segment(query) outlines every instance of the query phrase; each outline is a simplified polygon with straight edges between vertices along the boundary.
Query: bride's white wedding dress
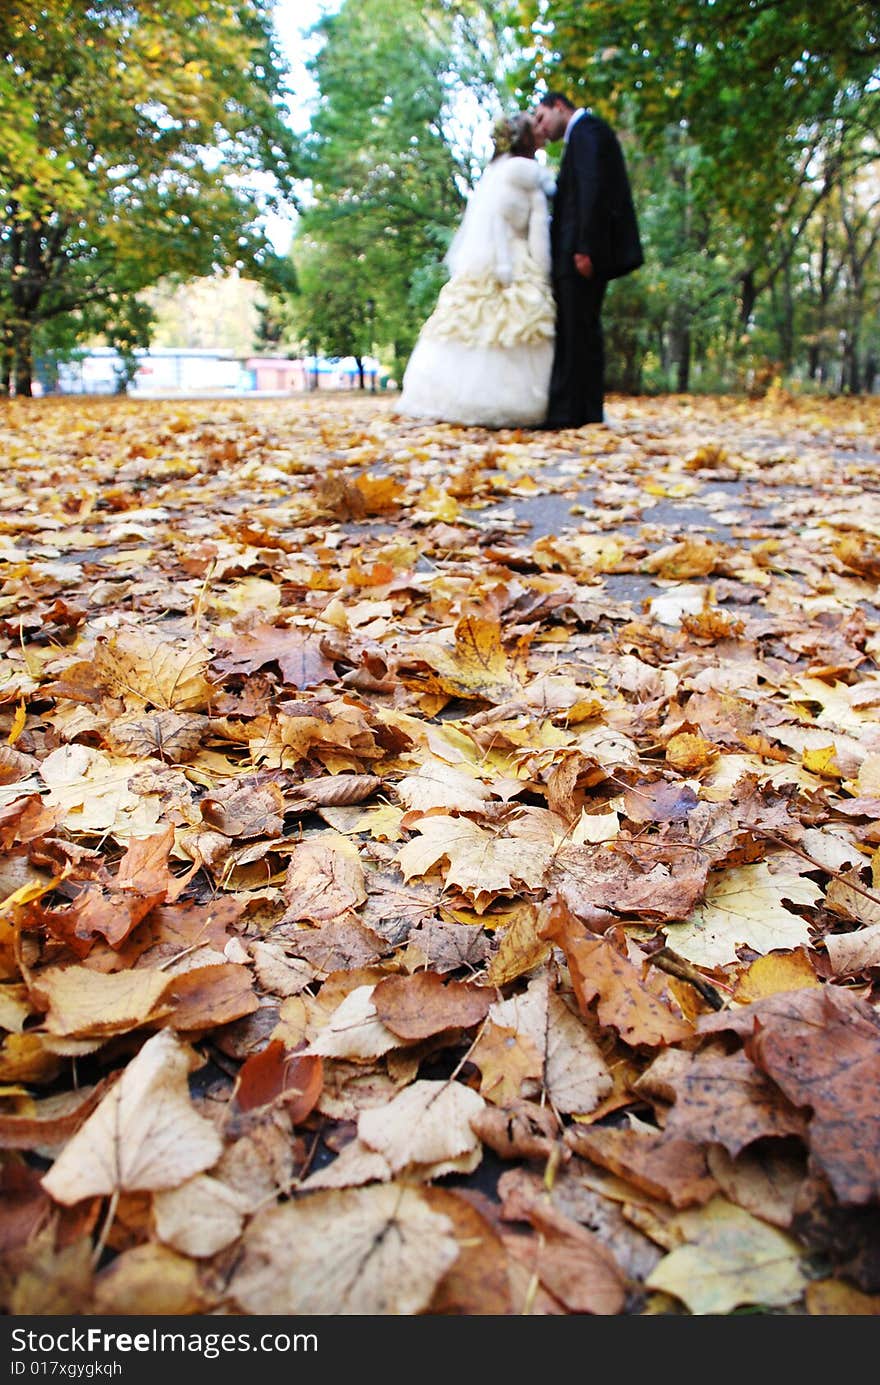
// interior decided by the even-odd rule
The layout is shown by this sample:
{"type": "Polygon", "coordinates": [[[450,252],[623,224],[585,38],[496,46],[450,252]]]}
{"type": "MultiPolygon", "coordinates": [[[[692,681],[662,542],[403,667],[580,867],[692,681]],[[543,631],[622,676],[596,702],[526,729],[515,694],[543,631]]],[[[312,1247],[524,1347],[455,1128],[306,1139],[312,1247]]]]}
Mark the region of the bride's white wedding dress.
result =
{"type": "Polygon", "coordinates": [[[535,426],[545,418],[552,361],[555,313],[550,277],[549,214],[544,170],[533,159],[503,154],[492,161],[469,199],[464,218],[446,257],[451,276],[440,292],[435,309],[421,331],[404,375],[399,412],[428,420],[489,427],[535,426]]]}

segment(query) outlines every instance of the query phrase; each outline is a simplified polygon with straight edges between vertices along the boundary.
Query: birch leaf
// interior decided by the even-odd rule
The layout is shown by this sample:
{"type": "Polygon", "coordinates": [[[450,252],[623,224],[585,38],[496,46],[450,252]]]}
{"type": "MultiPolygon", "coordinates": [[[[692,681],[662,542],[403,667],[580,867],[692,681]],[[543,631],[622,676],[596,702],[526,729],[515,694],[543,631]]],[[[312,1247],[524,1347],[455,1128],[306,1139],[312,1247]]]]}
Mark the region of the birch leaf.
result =
{"type": "Polygon", "coordinates": [[[414,1188],[393,1184],[351,1190],[315,1192],[306,1199],[260,1212],[244,1234],[244,1254],[230,1281],[229,1294],[245,1313],[255,1315],[417,1315],[427,1307],[440,1280],[458,1257],[458,1244],[449,1218],[431,1210],[424,1196],[414,1188]]]}
{"type": "Polygon", "coordinates": [[[116,1191],[159,1190],[177,1187],[187,1179],[215,1164],[223,1145],[213,1126],[195,1111],[188,1092],[188,1073],[199,1063],[193,1050],[163,1030],[147,1041],[101,1104],[72,1138],[43,1180],[44,1189],[57,1201],[69,1206],[85,1197],[106,1195],[116,1191]]]}

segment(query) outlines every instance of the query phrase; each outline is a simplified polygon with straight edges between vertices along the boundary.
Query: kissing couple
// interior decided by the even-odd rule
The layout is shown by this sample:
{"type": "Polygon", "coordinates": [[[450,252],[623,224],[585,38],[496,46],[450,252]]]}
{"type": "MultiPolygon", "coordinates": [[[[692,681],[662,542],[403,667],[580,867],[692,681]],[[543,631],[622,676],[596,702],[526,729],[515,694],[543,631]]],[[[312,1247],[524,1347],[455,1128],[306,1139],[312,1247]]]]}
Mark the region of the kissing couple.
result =
{"type": "Polygon", "coordinates": [[[435,309],[422,329],[404,375],[398,412],[414,418],[490,428],[573,428],[604,421],[604,353],[601,312],[608,281],[636,270],[644,260],[626,165],[617,136],[607,122],[571,102],[563,93],[550,91],[531,110],[500,118],[493,127],[494,154],[472,193],[445,259],[450,276],[441,290],[435,309]],[[563,151],[555,186],[535,157],[536,151],[561,139],[563,151]]]}

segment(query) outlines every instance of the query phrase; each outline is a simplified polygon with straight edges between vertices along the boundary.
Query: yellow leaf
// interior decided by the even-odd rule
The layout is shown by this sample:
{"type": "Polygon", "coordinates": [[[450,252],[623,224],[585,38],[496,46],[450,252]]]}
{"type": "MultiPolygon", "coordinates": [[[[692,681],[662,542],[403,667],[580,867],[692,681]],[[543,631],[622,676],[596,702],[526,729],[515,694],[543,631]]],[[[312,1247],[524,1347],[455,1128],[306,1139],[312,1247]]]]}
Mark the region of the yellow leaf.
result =
{"type": "Polygon", "coordinates": [[[12,747],[22,734],[25,727],[27,719],[27,710],[25,701],[23,699],[19,701],[14,714],[9,734],[7,738],[7,744],[12,747]]]}
{"type": "Polygon", "coordinates": [[[793,1239],[718,1196],[700,1210],[680,1213],[671,1222],[688,1243],[671,1251],[644,1280],[647,1287],[667,1292],[682,1300],[694,1314],[727,1314],[740,1305],[756,1304],[778,1308],[798,1301],[808,1281],[801,1267],[800,1248],[793,1239]]]}
{"type": "Polygon", "coordinates": [[[839,779],[844,777],[836,759],[836,748],[833,742],[830,746],[813,749],[805,748],[802,753],[802,765],[809,772],[823,777],[839,779]]]}
{"type": "Polygon", "coordinates": [[[776,951],[754,961],[740,977],[735,988],[733,999],[739,1004],[747,1004],[771,995],[807,987],[819,987],[821,983],[805,949],[801,947],[790,953],[776,951]]]}

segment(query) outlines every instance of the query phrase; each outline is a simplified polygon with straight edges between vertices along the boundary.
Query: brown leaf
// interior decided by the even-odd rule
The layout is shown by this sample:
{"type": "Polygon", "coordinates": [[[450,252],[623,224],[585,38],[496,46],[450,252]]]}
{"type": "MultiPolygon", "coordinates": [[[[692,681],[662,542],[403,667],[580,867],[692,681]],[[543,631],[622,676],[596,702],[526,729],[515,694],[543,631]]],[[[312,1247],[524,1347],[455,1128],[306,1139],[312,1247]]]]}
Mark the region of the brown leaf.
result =
{"type": "Polygon", "coordinates": [[[247,967],[232,962],[191,968],[183,974],[170,977],[166,1000],[173,1008],[168,1023],[179,1032],[184,1033],[213,1028],[230,1023],[258,1010],[259,1002],[254,992],[251,973],[247,967]]]}
{"type": "Polygon", "coordinates": [[[555,889],[576,916],[587,918],[597,909],[609,910],[618,915],[637,915],[648,919],[685,920],[705,894],[710,863],[708,855],[688,846],[665,843],[660,852],[649,844],[619,842],[612,845],[564,845],[555,854],[547,878],[549,889],[555,889]]]}
{"type": "Polygon", "coordinates": [[[583,1013],[587,1016],[592,1000],[599,998],[597,1014],[602,1024],[613,1027],[628,1044],[653,1046],[676,1043],[693,1033],[692,1026],[668,1007],[645,985],[636,968],[603,938],[585,934],[583,928],[564,905],[555,904],[543,934],[558,943],[566,954],[576,995],[583,1013]]]}
{"type": "Polygon", "coordinates": [[[433,972],[421,972],[407,977],[390,977],[378,984],[373,993],[373,1003],[379,1018],[386,1027],[405,1040],[414,1041],[451,1029],[469,1029],[480,1023],[487,1013],[492,1000],[492,993],[485,988],[451,980],[445,981],[433,972]]]}
{"type": "Polygon", "coordinates": [[[727,1198],[770,1224],[788,1228],[791,1224],[798,1195],[806,1175],[806,1151],[788,1142],[777,1142],[746,1151],[733,1159],[720,1145],[711,1146],[706,1153],[710,1172],[727,1198]]]}
{"type": "Polygon", "coordinates": [[[558,1132],[558,1123],[552,1112],[534,1102],[518,1100],[503,1107],[487,1106],[472,1119],[472,1125],[479,1138],[503,1159],[548,1159],[554,1149],[558,1132]]]}
{"type": "Polygon", "coordinates": [[[487,1315],[498,1316],[511,1314],[512,1306],[508,1257],[502,1240],[498,1233],[474,1205],[455,1191],[440,1187],[427,1186],[423,1191],[428,1207],[450,1220],[459,1248],[459,1253],[454,1263],[439,1282],[427,1311],[433,1315],[487,1315]]]}
{"type": "Polygon", "coordinates": [[[287,935],[286,946],[294,956],[303,957],[319,974],[362,968],[377,962],[391,950],[390,945],[385,939],[353,918],[343,918],[327,923],[320,928],[298,930],[287,935]]]}
{"type": "Polygon", "coordinates": [[[566,1143],[578,1154],[602,1166],[676,1208],[704,1204],[718,1191],[718,1185],[707,1169],[705,1153],[699,1144],[661,1132],[654,1136],[637,1130],[586,1128],[571,1126],[566,1132],[566,1143]]]}
{"type": "Polygon", "coordinates": [[[63,1092],[28,1104],[28,1108],[20,1113],[0,1112],[0,1149],[26,1149],[46,1153],[62,1145],[76,1132],[102,1099],[115,1077],[108,1077],[93,1086],[70,1092],[63,1092]]]}
{"type": "Polygon", "coordinates": [[[738,1053],[720,1057],[707,1054],[690,1054],[688,1071],[670,1082],[676,1102],[667,1115],[666,1129],[669,1134],[707,1144],[719,1143],[734,1157],[758,1139],[766,1137],[804,1136],[806,1127],[803,1113],[790,1104],[744,1054],[738,1053]]]}
{"type": "Polygon", "coordinates": [[[340,774],[324,776],[304,781],[285,790],[284,803],[287,811],[304,811],[317,807],[341,806],[361,803],[374,794],[382,785],[382,780],[375,775],[340,774]]]}
{"type": "Polygon", "coordinates": [[[264,623],[256,625],[250,633],[217,642],[218,647],[229,652],[213,658],[213,666],[223,673],[249,673],[273,663],[279,667],[285,684],[301,690],[316,687],[335,678],[334,665],[324,657],[319,640],[305,635],[296,628],[278,627],[264,623]]]}
{"type": "Polygon", "coordinates": [[[191,712],[187,713],[166,710],[139,716],[118,718],[105,730],[104,739],[108,748],[120,754],[141,758],[155,757],[171,764],[184,763],[194,758],[210,724],[208,717],[191,712]]]}
{"type": "Polygon", "coordinates": [[[570,1312],[612,1315],[622,1312],[625,1302],[625,1278],[614,1257],[592,1233],[554,1208],[546,1190],[536,1191],[530,1182],[520,1177],[518,1170],[502,1175],[499,1185],[502,1202],[502,1216],[507,1220],[528,1221],[539,1235],[529,1244],[522,1246],[523,1257],[543,1284],[570,1312]]]}
{"type": "Polygon", "coordinates": [[[277,838],[282,835],[285,806],[284,797],[277,783],[272,781],[263,784],[251,785],[231,784],[201,800],[200,808],[203,819],[215,830],[232,839],[262,837],[277,838]]]}
{"type": "Polygon", "coordinates": [[[321,1059],[288,1052],[279,1040],[273,1040],[260,1052],[247,1059],[238,1073],[233,1098],[237,1108],[245,1113],[283,1100],[294,1125],[303,1120],[313,1108],[319,1098],[323,1083],[323,1065],[321,1059]]]}
{"type": "Polygon", "coordinates": [[[746,1047],[756,1064],[779,1086],[793,1104],[812,1108],[808,1137],[812,1154],[827,1175],[838,1198],[845,1204],[865,1204],[880,1196],[880,1019],[872,1008],[849,992],[825,987],[819,991],[805,990],[789,994],[790,1012],[785,1018],[776,1015],[758,1028],[746,1047]]]}
{"type": "Polygon", "coordinates": [[[317,924],[335,918],[363,903],[366,897],[363,871],[356,848],[337,832],[327,831],[318,838],[305,841],[295,847],[285,876],[284,893],[289,905],[283,921],[305,921],[317,924]]]}
{"type": "Polygon", "coordinates": [[[163,899],[171,880],[168,862],[169,855],[174,843],[174,827],[169,825],[159,832],[146,837],[132,839],[119,864],[115,881],[116,888],[135,890],[141,895],[151,896],[162,893],[163,899]]]}

